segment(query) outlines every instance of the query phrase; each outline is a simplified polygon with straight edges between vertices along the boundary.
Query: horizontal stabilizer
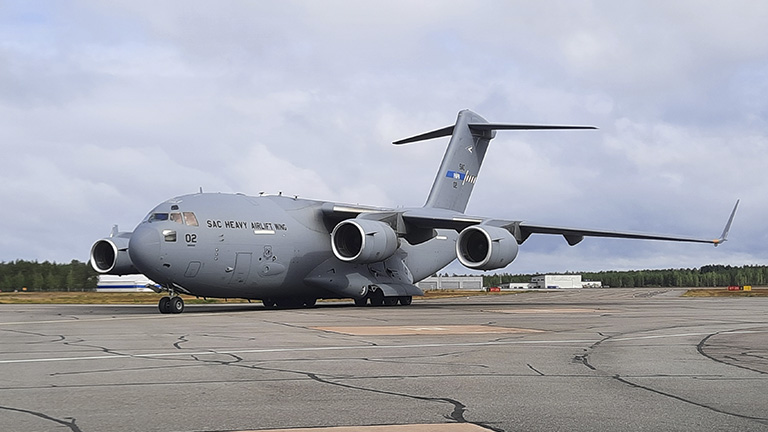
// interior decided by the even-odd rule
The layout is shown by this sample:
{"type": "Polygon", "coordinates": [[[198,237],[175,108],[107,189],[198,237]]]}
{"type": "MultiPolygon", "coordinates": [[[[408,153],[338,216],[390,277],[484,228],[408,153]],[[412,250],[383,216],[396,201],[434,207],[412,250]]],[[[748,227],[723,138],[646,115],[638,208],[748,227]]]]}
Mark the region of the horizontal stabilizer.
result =
{"type": "Polygon", "coordinates": [[[467,126],[473,130],[549,130],[556,130],[560,129],[564,130],[577,129],[598,129],[594,126],[570,125],[540,125],[518,124],[508,124],[486,123],[471,123],[467,126]]]}
{"type": "MultiPolygon", "coordinates": [[[[594,126],[568,125],[542,125],[520,124],[481,123],[470,123],[466,125],[472,132],[479,132],[499,130],[562,130],[585,129],[598,129],[594,126]]],[[[411,137],[392,142],[397,145],[410,143],[448,136],[452,135],[454,131],[455,125],[453,125],[411,137]]]]}
{"type": "Polygon", "coordinates": [[[397,145],[410,143],[420,141],[443,137],[452,135],[454,130],[455,125],[453,125],[425,133],[415,136],[392,142],[397,145]]]}

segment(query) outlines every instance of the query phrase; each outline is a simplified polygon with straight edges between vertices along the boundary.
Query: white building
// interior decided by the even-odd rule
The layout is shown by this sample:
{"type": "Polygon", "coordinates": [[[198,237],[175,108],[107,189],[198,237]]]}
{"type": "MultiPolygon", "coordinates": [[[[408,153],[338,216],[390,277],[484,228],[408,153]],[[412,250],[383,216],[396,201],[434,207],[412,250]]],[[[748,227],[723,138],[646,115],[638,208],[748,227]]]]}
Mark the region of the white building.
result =
{"type": "Polygon", "coordinates": [[[160,286],[143,275],[139,274],[137,275],[116,276],[110,275],[99,275],[96,291],[99,292],[153,292],[153,290],[146,285],[153,285],[157,287],[160,286]]]}
{"type": "Polygon", "coordinates": [[[536,288],[536,287],[533,283],[515,282],[510,282],[512,283],[503,284],[499,287],[503,290],[526,290],[536,288]]]}
{"type": "Polygon", "coordinates": [[[582,288],[582,275],[541,275],[532,277],[531,283],[535,288],[542,289],[557,289],[582,288]]]}
{"type": "Polygon", "coordinates": [[[439,276],[435,277],[429,277],[415,284],[424,291],[437,290],[483,290],[483,280],[482,276],[455,276],[451,277],[445,276],[439,276]]]}

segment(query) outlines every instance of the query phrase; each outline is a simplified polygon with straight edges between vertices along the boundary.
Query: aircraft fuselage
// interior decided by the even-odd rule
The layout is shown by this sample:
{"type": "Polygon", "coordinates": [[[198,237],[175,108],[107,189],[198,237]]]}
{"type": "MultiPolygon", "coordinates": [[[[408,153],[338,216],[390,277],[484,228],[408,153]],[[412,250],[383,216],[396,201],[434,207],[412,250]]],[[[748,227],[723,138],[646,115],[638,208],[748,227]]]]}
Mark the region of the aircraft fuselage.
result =
{"type": "Polygon", "coordinates": [[[442,230],[439,237],[419,246],[413,246],[402,240],[397,254],[381,263],[361,264],[342,262],[332,253],[330,233],[334,226],[323,213],[323,207],[333,203],[278,196],[255,197],[238,194],[201,193],[174,198],[154,208],[131,234],[128,249],[131,260],[136,269],[159,284],[202,297],[261,299],[276,299],[292,297],[336,298],[349,297],[365,286],[379,282],[385,284],[401,282],[410,284],[434,273],[456,259],[454,253],[456,233],[442,230]],[[433,254],[433,259],[424,261],[422,254],[433,254]],[[421,259],[408,259],[417,254],[421,259]]]}

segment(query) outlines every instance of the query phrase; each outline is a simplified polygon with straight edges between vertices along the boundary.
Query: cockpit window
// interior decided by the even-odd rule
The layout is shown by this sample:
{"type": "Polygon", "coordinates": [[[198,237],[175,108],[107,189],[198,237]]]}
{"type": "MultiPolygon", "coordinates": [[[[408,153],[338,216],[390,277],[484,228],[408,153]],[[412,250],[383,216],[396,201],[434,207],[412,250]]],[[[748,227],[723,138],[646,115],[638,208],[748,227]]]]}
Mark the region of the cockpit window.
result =
{"type": "Polygon", "coordinates": [[[183,224],[185,222],[183,222],[181,213],[175,212],[174,213],[170,213],[170,220],[179,224],[183,224]]]}
{"type": "Polygon", "coordinates": [[[147,221],[151,222],[160,221],[164,221],[168,220],[169,214],[167,213],[152,213],[147,221]]]}
{"type": "Polygon", "coordinates": [[[183,214],[186,224],[190,226],[199,226],[197,219],[194,213],[192,212],[183,212],[183,214]]]}

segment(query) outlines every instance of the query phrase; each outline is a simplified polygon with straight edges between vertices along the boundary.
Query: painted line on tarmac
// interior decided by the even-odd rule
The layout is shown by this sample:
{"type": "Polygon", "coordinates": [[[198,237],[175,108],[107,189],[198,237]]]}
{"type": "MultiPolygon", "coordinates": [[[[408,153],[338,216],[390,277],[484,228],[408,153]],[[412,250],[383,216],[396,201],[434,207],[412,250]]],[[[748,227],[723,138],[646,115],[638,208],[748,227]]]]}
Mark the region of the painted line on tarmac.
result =
{"type": "MultiPolygon", "coordinates": [[[[103,321],[137,320],[178,319],[176,314],[154,314],[150,315],[138,315],[116,316],[97,318],[77,318],[50,320],[24,321],[4,322],[0,322],[0,326],[11,325],[49,324],[78,323],[83,323],[103,321]]],[[[198,317],[211,316],[222,316],[223,312],[216,312],[196,313],[188,316],[198,317]]],[[[110,306],[131,307],[147,306],[145,305],[87,305],[92,306],[106,307],[110,306]]],[[[216,306],[214,305],[206,305],[209,306],[216,306]]]]}
{"type": "Polygon", "coordinates": [[[616,313],[616,310],[605,310],[590,308],[527,308],[525,309],[492,309],[484,311],[487,312],[513,314],[536,314],[579,313],[616,313]]]}
{"type": "Polygon", "coordinates": [[[136,316],[130,316],[128,317],[119,317],[97,318],[78,319],[78,318],[54,320],[28,321],[4,322],[0,322],[0,326],[11,325],[47,324],[77,323],[104,321],[130,320],[155,318],[156,317],[136,316]]]}
{"type": "MultiPolygon", "coordinates": [[[[497,341],[454,343],[438,343],[391,345],[339,346],[292,348],[243,349],[237,350],[214,350],[191,352],[178,351],[159,353],[70,357],[54,357],[44,358],[0,360],[0,364],[38,363],[72,361],[130,359],[142,359],[180,357],[212,355],[287,353],[360,350],[418,349],[494,346],[535,345],[580,344],[593,344],[602,340],[606,343],[649,339],[672,338],[711,335],[713,331],[660,335],[654,335],[627,337],[604,340],[596,338],[592,339],[513,341],[497,341]]],[[[757,331],[724,331],[719,334],[763,333],[767,331],[757,331]]]]}
{"type": "Polygon", "coordinates": [[[44,358],[0,360],[0,364],[34,363],[72,361],[96,360],[133,359],[179,357],[212,355],[276,353],[337,351],[358,350],[414,349],[492,346],[535,345],[580,344],[594,344],[602,339],[575,339],[573,340],[547,340],[525,341],[499,341],[452,343],[407,344],[399,345],[378,345],[311,347],[299,348],[274,348],[230,350],[214,350],[191,352],[185,352],[177,350],[172,352],[139,354],[109,355],[70,357],[54,357],[44,358]]]}
{"type": "Polygon", "coordinates": [[[442,424],[417,424],[395,425],[357,426],[324,427],[310,428],[272,429],[254,431],[239,431],[242,432],[353,432],[357,431],[364,432],[485,432],[491,430],[471,423],[446,423],[442,424]]]}
{"type": "Polygon", "coordinates": [[[500,334],[523,333],[541,333],[545,331],[541,330],[504,327],[485,325],[427,325],[423,326],[334,326],[312,327],[312,329],[356,336],[389,336],[412,335],[459,335],[482,334],[500,334]]]}
{"type": "Polygon", "coordinates": [[[707,332],[683,333],[671,335],[654,335],[638,336],[618,338],[611,339],[605,342],[631,341],[636,340],[655,339],[673,337],[680,337],[697,336],[710,335],[714,333],[722,335],[742,334],[763,333],[768,332],[768,330],[735,330],[737,331],[707,332]]]}

